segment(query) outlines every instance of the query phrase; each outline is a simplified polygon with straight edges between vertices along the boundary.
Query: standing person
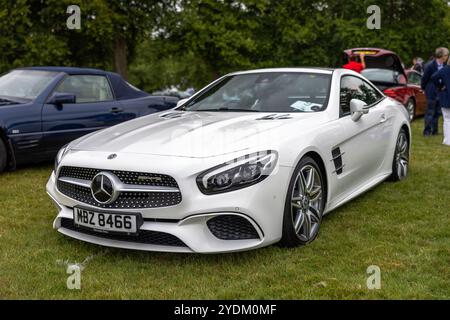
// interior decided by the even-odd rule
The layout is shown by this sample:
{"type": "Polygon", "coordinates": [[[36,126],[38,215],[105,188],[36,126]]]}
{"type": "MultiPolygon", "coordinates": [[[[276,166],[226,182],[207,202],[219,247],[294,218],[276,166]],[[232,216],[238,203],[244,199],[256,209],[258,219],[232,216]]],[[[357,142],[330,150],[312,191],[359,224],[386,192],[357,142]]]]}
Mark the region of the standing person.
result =
{"type": "Polygon", "coordinates": [[[365,55],[362,53],[360,53],[359,57],[355,55],[351,55],[349,58],[349,62],[347,64],[343,65],[343,68],[355,71],[356,72],[361,73],[362,70],[366,68],[365,59],[364,60],[365,55]]]}
{"type": "Polygon", "coordinates": [[[425,68],[424,74],[421,80],[421,87],[425,92],[427,100],[427,106],[424,119],[424,130],[423,132],[424,136],[437,135],[438,133],[438,126],[440,114],[440,109],[438,97],[437,93],[437,89],[434,83],[431,79],[433,75],[444,67],[444,63],[448,60],[449,54],[449,49],[441,47],[436,49],[435,54],[435,58],[426,65],[425,68]]]}
{"type": "Polygon", "coordinates": [[[411,68],[411,69],[416,71],[422,74],[423,74],[423,59],[419,57],[415,57],[414,59],[413,57],[413,64],[411,68]]]}
{"type": "Polygon", "coordinates": [[[443,144],[449,146],[450,146],[450,64],[450,59],[447,65],[433,75],[431,79],[439,91],[438,95],[441,108],[443,116],[444,122],[443,129],[444,127],[444,137],[443,144]]]}

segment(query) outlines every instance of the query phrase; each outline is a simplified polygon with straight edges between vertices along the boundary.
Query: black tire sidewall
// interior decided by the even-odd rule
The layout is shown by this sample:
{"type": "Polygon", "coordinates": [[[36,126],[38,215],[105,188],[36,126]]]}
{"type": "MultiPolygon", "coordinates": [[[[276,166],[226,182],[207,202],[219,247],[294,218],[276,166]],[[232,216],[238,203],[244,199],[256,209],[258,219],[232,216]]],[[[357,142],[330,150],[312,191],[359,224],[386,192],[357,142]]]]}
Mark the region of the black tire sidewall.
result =
{"type": "MultiPolygon", "coordinates": [[[[285,201],[285,205],[283,217],[283,227],[282,238],[280,242],[281,246],[292,247],[304,245],[312,242],[317,236],[320,230],[320,222],[319,225],[318,231],[313,238],[306,242],[301,240],[297,235],[294,229],[292,220],[291,207],[291,197],[294,186],[295,181],[297,176],[300,169],[306,165],[311,165],[318,171],[323,188],[322,192],[325,193],[326,191],[324,182],[323,173],[320,167],[314,159],[308,156],[306,156],[299,161],[293,172],[289,185],[285,201]]],[[[320,220],[322,221],[326,198],[324,194],[322,198],[321,209],[321,216],[320,220]]]]}
{"type": "Polygon", "coordinates": [[[0,173],[4,171],[6,167],[7,163],[7,152],[6,147],[4,142],[0,137],[0,173]]]}

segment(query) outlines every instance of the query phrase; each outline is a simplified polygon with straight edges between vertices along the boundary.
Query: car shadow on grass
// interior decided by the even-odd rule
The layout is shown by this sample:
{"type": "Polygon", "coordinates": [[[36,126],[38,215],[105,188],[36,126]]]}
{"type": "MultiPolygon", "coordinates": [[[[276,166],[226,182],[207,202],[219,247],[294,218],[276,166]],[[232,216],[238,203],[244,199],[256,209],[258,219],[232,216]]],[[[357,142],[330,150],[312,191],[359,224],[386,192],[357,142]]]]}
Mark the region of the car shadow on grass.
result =
{"type": "Polygon", "coordinates": [[[53,162],[51,161],[47,161],[43,162],[40,162],[32,164],[28,164],[18,165],[14,170],[10,169],[7,169],[4,174],[21,175],[30,171],[43,171],[48,170],[49,177],[53,169],[53,162]]]}

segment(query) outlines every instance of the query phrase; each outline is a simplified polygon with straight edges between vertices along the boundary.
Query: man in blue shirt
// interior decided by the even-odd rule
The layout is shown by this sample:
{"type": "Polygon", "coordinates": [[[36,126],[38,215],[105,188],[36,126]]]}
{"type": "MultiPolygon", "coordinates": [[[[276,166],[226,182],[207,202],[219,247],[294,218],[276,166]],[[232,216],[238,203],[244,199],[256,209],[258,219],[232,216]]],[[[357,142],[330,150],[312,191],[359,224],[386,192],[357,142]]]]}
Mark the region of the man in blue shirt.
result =
{"type": "Polygon", "coordinates": [[[434,74],[431,79],[436,87],[440,90],[438,94],[439,98],[439,102],[443,116],[443,125],[444,137],[443,144],[449,146],[450,146],[450,67],[449,63],[439,71],[434,74]]]}
{"type": "Polygon", "coordinates": [[[440,108],[438,96],[438,90],[433,81],[431,81],[432,76],[437,72],[442,69],[449,57],[449,50],[446,48],[441,47],[441,48],[436,49],[435,55],[435,59],[431,61],[425,66],[425,70],[421,82],[421,87],[425,92],[427,100],[427,108],[424,119],[425,125],[423,134],[426,136],[438,134],[438,126],[440,114],[440,108]]]}

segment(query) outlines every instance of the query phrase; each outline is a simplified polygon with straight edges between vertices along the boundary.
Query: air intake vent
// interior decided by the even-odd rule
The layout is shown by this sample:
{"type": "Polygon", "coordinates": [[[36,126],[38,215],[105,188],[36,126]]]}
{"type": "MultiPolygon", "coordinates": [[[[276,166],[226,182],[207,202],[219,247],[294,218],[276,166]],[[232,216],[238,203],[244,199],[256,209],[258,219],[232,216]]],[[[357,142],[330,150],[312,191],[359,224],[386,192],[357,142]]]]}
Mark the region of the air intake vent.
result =
{"type": "Polygon", "coordinates": [[[240,216],[234,215],[222,215],[213,218],[207,221],[207,225],[212,234],[216,237],[222,240],[237,240],[256,239],[260,238],[256,230],[250,222],[245,218],[240,216]]]}
{"type": "Polygon", "coordinates": [[[175,236],[167,233],[152,231],[145,230],[141,230],[138,235],[130,235],[132,236],[125,235],[121,235],[101,233],[96,232],[91,230],[79,228],[75,226],[72,219],[62,218],[61,221],[61,227],[81,233],[97,237],[102,238],[120,241],[140,243],[148,244],[153,245],[168,246],[179,247],[187,247],[185,243],[175,236]]]}
{"type": "Polygon", "coordinates": [[[289,114],[272,114],[256,119],[257,120],[279,120],[290,119],[293,117],[289,114]]]}

